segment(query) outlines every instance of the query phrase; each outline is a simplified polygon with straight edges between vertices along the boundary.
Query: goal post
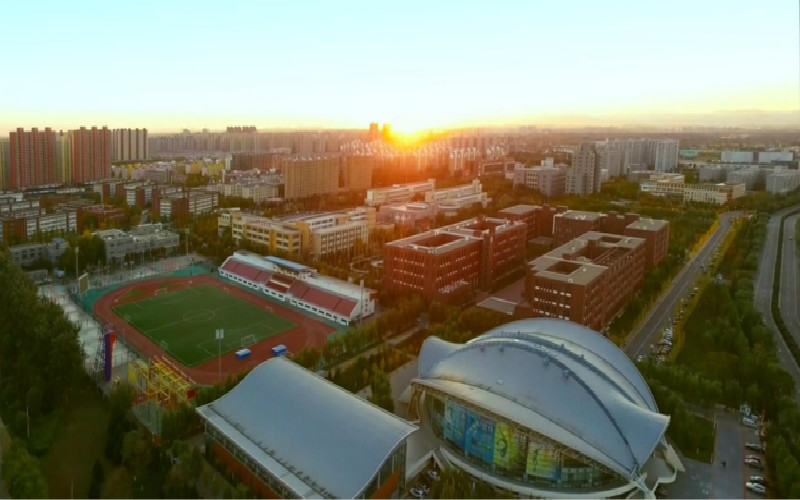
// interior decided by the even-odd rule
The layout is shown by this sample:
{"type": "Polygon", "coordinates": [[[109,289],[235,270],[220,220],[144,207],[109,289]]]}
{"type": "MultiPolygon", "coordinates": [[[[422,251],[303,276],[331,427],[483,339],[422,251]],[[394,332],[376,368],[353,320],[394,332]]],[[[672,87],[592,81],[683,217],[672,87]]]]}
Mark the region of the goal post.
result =
{"type": "Polygon", "coordinates": [[[257,342],[255,335],[251,334],[245,336],[241,338],[241,347],[244,348],[249,347],[253,345],[257,342]]]}

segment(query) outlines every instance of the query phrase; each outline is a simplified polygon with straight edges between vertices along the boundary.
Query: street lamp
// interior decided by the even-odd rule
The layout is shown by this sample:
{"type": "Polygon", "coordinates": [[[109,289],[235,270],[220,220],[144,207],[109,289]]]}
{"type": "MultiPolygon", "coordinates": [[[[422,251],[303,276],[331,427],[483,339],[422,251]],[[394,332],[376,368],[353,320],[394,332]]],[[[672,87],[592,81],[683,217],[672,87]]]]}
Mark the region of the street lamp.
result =
{"type": "Polygon", "coordinates": [[[217,329],[215,332],[215,337],[218,342],[218,381],[222,380],[221,379],[221,343],[224,338],[224,329],[217,329]]]}

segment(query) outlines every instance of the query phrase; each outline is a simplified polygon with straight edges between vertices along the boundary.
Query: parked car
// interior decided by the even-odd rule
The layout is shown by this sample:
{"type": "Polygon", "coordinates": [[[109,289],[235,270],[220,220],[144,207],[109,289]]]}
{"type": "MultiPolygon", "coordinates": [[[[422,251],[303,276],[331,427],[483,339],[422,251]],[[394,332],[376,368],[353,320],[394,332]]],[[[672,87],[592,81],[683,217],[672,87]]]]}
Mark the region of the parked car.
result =
{"type": "Polygon", "coordinates": [[[746,458],[744,463],[753,468],[760,469],[762,469],[761,461],[759,459],[753,458],[746,458]]]}
{"type": "Polygon", "coordinates": [[[636,360],[637,362],[641,362],[644,361],[645,357],[645,356],[641,354],[639,355],[638,355],[636,360]]]}
{"type": "Polygon", "coordinates": [[[763,495],[767,492],[765,486],[759,483],[755,482],[746,482],[745,485],[747,489],[755,493],[763,495]]]}
{"type": "Polygon", "coordinates": [[[747,427],[754,428],[758,427],[757,426],[756,422],[753,418],[744,417],[742,420],[742,424],[747,427]]]}
{"type": "Polygon", "coordinates": [[[761,445],[757,443],[749,442],[745,444],[745,448],[749,450],[761,452],[763,449],[761,445]]]}
{"type": "Polygon", "coordinates": [[[762,476],[750,476],[748,481],[758,483],[766,486],[766,481],[764,477],[762,476]]]}
{"type": "Polygon", "coordinates": [[[425,498],[426,494],[425,494],[424,490],[423,490],[417,486],[410,488],[410,493],[414,498],[421,499],[425,498]]]}
{"type": "Polygon", "coordinates": [[[421,482],[417,484],[417,487],[421,489],[426,496],[428,495],[430,491],[430,487],[426,484],[421,482]]]}
{"type": "Polygon", "coordinates": [[[432,469],[427,471],[427,477],[433,481],[437,481],[438,480],[440,476],[438,471],[432,469]]]}

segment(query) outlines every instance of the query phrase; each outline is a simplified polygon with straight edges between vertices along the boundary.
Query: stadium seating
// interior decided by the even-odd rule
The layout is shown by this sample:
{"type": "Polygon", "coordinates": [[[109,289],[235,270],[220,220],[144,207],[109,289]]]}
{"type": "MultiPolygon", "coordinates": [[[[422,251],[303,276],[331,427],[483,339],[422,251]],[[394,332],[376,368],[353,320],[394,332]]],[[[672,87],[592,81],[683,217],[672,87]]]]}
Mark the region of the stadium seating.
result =
{"type": "Polygon", "coordinates": [[[222,266],[221,270],[234,275],[240,279],[255,285],[262,285],[268,289],[291,298],[307,307],[322,310],[330,314],[349,320],[358,303],[357,301],[300,281],[295,280],[289,277],[258,268],[250,264],[229,258],[222,266]]]}

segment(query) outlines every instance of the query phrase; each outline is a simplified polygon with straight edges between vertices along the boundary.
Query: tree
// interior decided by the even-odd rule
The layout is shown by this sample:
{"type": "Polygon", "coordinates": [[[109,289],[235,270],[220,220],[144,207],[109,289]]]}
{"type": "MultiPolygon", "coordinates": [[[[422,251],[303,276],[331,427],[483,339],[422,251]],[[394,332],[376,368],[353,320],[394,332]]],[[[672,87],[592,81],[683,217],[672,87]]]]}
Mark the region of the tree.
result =
{"type": "Polygon", "coordinates": [[[14,441],[4,456],[2,475],[11,498],[48,498],[48,490],[46,481],[42,473],[38,459],[29,454],[23,442],[19,441],[14,441]]]}
{"type": "Polygon", "coordinates": [[[370,386],[372,395],[370,399],[371,402],[390,412],[394,412],[394,405],[391,390],[391,382],[388,376],[384,371],[379,369],[373,370],[373,374],[370,386]]]}
{"type": "Polygon", "coordinates": [[[122,454],[122,463],[131,470],[135,475],[139,475],[149,467],[154,458],[154,452],[151,437],[146,429],[141,428],[128,432],[123,439],[122,454]]]}
{"type": "Polygon", "coordinates": [[[103,467],[99,460],[95,460],[92,470],[92,474],[88,494],[88,498],[94,499],[97,498],[101,498],[102,487],[104,480],[104,474],[103,467]]]}

